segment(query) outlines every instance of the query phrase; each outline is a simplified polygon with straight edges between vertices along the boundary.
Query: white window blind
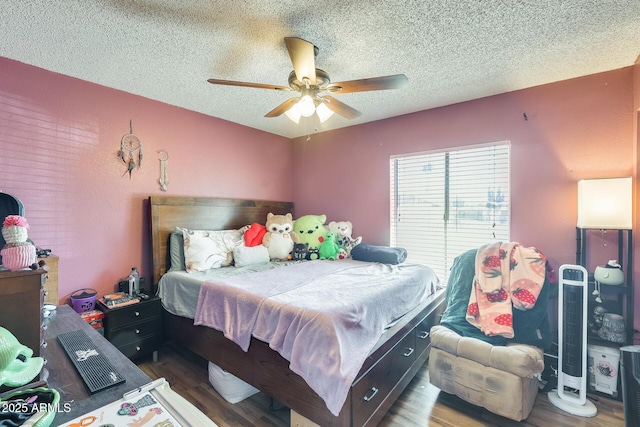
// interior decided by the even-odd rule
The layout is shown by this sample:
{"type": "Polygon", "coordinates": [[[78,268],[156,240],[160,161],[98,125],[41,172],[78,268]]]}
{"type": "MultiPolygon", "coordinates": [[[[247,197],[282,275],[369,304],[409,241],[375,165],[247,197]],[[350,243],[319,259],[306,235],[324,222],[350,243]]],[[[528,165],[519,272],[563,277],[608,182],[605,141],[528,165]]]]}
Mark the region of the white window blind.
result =
{"type": "Polygon", "coordinates": [[[448,273],[454,258],[465,251],[493,241],[510,241],[509,158],[509,142],[440,151],[394,156],[390,159],[391,193],[391,245],[406,248],[408,255],[407,261],[429,265],[435,270],[444,285],[448,279],[448,273]]]}

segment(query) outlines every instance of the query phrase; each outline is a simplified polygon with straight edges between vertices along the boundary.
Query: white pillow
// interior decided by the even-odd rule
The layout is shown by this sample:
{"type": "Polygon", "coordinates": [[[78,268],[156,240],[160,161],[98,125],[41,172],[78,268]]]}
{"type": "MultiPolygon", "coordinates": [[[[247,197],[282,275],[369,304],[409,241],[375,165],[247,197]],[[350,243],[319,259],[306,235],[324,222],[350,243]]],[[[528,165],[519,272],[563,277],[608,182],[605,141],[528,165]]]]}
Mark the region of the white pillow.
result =
{"type": "Polygon", "coordinates": [[[242,239],[242,234],[237,230],[222,230],[216,231],[183,229],[184,249],[186,272],[201,271],[205,271],[214,268],[218,268],[230,265],[233,260],[232,250],[242,239]]]}
{"type": "Polygon", "coordinates": [[[270,262],[270,256],[267,248],[262,245],[253,246],[249,247],[244,244],[240,244],[233,249],[233,257],[235,266],[240,267],[253,264],[262,263],[270,262]]]}

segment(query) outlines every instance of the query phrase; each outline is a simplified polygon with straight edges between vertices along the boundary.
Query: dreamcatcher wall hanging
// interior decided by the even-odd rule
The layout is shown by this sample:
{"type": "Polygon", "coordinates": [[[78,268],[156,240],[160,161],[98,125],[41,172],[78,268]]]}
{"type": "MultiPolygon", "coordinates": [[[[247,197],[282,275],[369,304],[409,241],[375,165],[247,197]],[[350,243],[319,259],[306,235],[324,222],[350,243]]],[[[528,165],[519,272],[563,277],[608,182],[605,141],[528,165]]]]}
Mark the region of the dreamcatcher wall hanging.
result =
{"type": "Polygon", "coordinates": [[[122,176],[128,173],[130,179],[133,170],[141,167],[141,163],[143,156],[141,143],[138,137],[133,132],[133,125],[131,120],[130,123],[130,133],[124,135],[121,140],[120,149],[118,152],[118,156],[126,166],[127,168],[122,176]]]}

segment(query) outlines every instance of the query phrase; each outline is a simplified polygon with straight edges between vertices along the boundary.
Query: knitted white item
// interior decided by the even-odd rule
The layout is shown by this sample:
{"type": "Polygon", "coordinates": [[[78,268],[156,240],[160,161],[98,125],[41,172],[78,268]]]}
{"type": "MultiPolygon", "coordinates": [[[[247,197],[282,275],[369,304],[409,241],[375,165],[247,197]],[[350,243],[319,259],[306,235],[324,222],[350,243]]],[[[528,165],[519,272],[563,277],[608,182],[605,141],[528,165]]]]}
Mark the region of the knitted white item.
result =
{"type": "Polygon", "coordinates": [[[10,225],[11,226],[6,226],[2,228],[2,235],[4,239],[7,243],[18,243],[27,241],[28,235],[27,228],[22,226],[10,225]]]}
{"type": "Polygon", "coordinates": [[[35,246],[33,244],[24,242],[26,243],[9,244],[4,246],[4,248],[0,251],[0,255],[2,258],[2,266],[7,269],[12,270],[18,270],[29,267],[37,261],[35,246]]]}

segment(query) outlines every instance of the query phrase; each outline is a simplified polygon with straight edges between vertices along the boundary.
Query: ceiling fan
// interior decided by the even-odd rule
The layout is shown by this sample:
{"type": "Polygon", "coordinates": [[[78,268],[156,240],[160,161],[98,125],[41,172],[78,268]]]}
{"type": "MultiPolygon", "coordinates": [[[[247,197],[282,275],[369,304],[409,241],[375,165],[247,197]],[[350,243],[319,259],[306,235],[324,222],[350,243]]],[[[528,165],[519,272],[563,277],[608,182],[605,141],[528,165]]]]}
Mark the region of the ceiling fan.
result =
{"type": "Polygon", "coordinates": [[[208,83],[223,85],[249,87],[283,91],[299,92],[301,94],[287,100],[266,114],[265,117],[278,117],[284,113],[292,120],[298,124],[300,117],[311,117],[315,112],[323,123],[328,118],[335,112],[348,119],[358,118],[362,113],[331,96],[346,93],[393,89],[398,89],[407,85],[408,79],[404,74],[400,74],[347,81],[335,83],[331,83],[328,73],[316,67],[315,62],[319,49],[311,43],[300,38],[292,37],[285,37],[285,43],[294,69],[289,75],[288,79],[289,87],[284,86],[215,79],[208,79],[208,83]]]}

